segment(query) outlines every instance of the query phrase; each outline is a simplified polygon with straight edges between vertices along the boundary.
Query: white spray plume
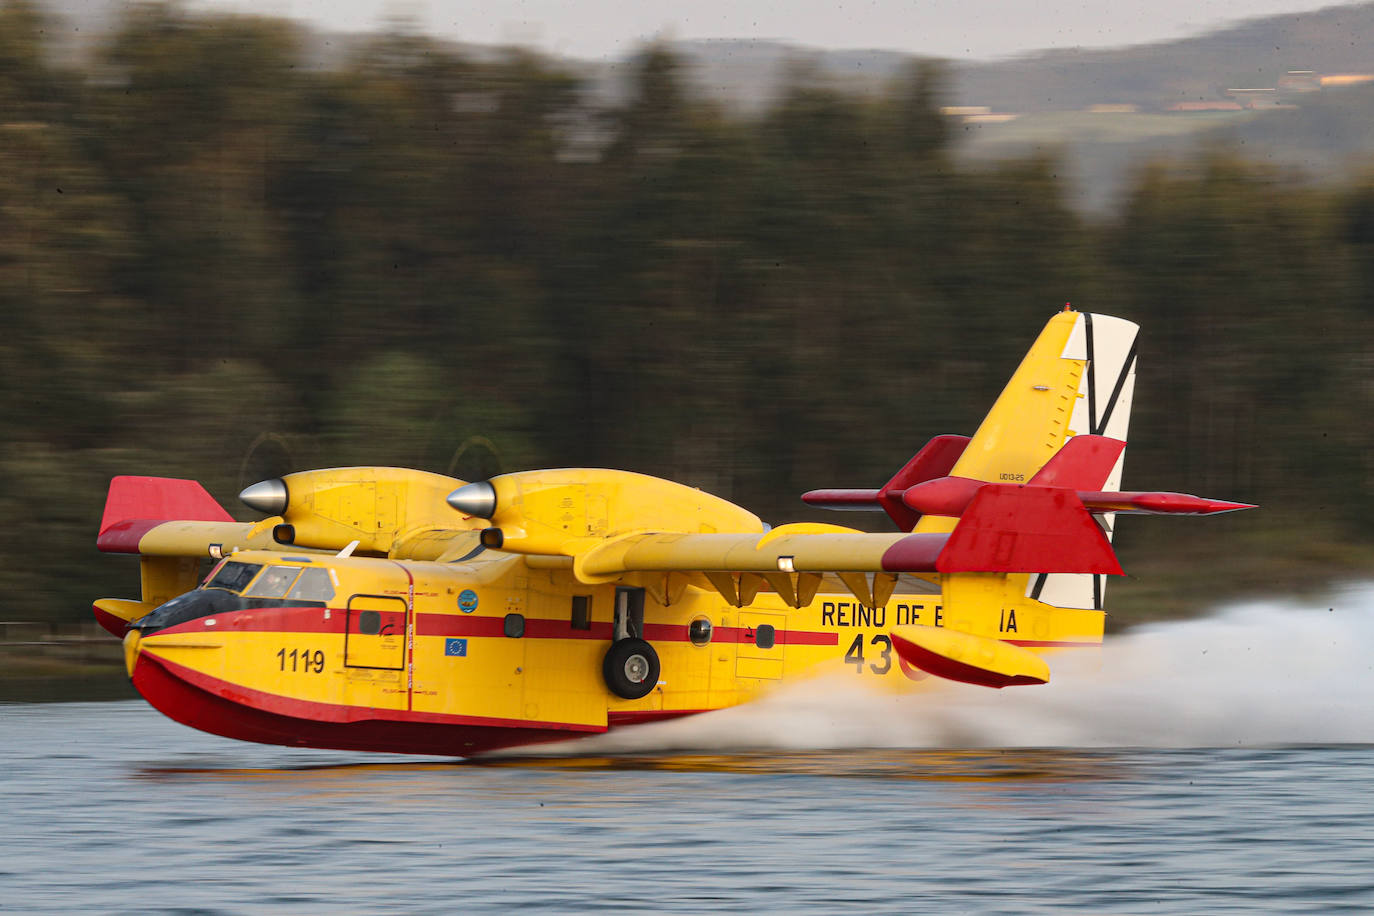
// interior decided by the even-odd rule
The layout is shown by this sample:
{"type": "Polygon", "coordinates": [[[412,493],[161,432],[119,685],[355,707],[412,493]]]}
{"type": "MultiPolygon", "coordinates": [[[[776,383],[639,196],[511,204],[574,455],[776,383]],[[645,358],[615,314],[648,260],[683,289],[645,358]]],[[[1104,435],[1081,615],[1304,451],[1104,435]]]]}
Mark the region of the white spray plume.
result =
{"type": "Polygon", "coordinates": [[[870,692],[863,676],[842,674],[796,684],[754,703],[680,720],[620,729],[606,735],[534,749],[536,753],[584,754],[671,751],[791,750],[878,747],[1210,747],[1267,744],[1374,742],[1374,582],[1342,589],[1320,603],[1251,603],[1232,606],[1211,617],[1146,626],[1108,639],[1104,650],[1090,659],[1063,654],[1050,657],[1053,675],[1050,685],[996,690],[944,682],[932,690],[901,696],[870,692]]]}

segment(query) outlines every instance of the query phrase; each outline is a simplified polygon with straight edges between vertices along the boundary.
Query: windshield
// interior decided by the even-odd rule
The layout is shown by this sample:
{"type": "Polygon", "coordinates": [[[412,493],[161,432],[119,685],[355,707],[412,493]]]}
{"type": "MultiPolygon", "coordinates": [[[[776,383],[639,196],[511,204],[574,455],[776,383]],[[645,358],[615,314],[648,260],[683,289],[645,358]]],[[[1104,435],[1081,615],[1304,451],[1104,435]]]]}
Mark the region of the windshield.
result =
{"type": "Polygon", "coordinates": [[[292,566],[271,566],[257,578],[251,586],[242,593],[246,596],[273,597],[283,597],[300,572],[300,568],[292,566]]]}
{"type": "Polygon", "coordinates": [[[262,568],[262,564],[254,564],[227,560],[203,587],[210,588],[223,589],[234,592],[240,592],[262,568]]]}
{"type": "Polygon", "coordinates": [[[217,614],[249,609],[279,607],[324,607],[325,601],[284,598],[269,598],[241,596],[218,588],[208,588],[195,590],[172,599],[143,617],[130,622],[129,627],[147,633],[188,621],[217,614]]]}

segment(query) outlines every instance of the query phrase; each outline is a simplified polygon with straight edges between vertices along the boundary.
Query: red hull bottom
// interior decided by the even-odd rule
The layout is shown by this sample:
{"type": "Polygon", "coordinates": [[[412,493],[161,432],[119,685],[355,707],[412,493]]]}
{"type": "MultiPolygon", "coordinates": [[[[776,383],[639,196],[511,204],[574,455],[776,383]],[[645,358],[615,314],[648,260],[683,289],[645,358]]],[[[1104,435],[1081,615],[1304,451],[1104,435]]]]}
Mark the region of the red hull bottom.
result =
{"type": "Polygon", "coordinates": [[[551,729],[368,720],[342,723],[318,721],[273,713],[237,703],[191,685],[146,656],[139,657],[132,676],[133,685],[152,706],[175,721],[206,732],[230,738],[267,744],[340,750],[456,756],[465,756],[504,748],[571,739],[585,733],[551,729]]]}

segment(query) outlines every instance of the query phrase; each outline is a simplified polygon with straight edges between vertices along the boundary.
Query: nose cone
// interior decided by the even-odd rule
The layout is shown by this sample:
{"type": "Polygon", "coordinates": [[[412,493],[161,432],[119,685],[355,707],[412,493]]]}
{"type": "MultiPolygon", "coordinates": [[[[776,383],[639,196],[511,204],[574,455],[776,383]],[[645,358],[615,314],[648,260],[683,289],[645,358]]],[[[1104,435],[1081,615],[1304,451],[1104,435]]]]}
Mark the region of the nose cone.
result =
{"type": "Polygon", "coordinates": [[[489,519],[494,515],[496,504],[496,491],[491,483],[483,481],[466,484],[449,494],[446,501],[454,509],[467,516],[489,519]]]}
{"type": "Polygon", "coordinates": [[[283,479],[277,478],[256,483],[243,490],[239,495],[239,499],[249,507],[270,516],[282,515],[288,507],[288,491],[283,479]]]}

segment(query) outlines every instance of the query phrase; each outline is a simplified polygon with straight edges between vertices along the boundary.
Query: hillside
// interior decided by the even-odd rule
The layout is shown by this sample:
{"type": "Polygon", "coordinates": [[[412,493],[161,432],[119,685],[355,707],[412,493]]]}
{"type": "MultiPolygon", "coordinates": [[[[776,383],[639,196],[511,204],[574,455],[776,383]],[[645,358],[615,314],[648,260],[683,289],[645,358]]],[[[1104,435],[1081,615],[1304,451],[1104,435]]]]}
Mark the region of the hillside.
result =
{"type": "Polygon", "coordinates": [[[1098,103],[1133,103],[1145,108],[1162,108],[1175,102],[1220,99],[1228,88],[1271,87],[1288,71],[1301,69],[1329,73],[1374,70],[1374,51],[1368,43],[1351,37],[1374,34],[1374,3],[1363,3],[1304,13],[1258,19],[1188,39],[1122,48],[1047,52],[1006,61],[955,66],[957,104],[979,104],[1012,111],[1074,110],[1098,103]]]}
{"type": "MultiPolygon", "coordinates": [[[[1374,146],[1374,90],[1355,87],[1303,92],[1288,90],[1232,95],[1229,90],[1275,90],[1292,70],[1311,70],[1315,81],[1325,74],[1374,73],[1374,48],[1350,36],[1374,34],[1374,2],[1260,19],[1191,38],[1132,47],[1043,52],[995,62],[947,62],[946,104],[1003,116],[965,118],[956,133],[956,150],[964,159],[992,161],[1029,154],[1055,156],[1069,180],[1068,198],[1077,209],[1099,213],[1114,205],[1133,174],[1148,161],[1184,157],[1203,147],[1229,147],[1313,181],[1345,178],[1367,169],[1374,146]],[[1170,111],[1181,104],[1216,110],[1170,111]]],[[[672,48],[686,60],[686,77],[699,96],[747,115],[773,104],[796,72],[819,76],[848,91],[877,93],[912,60],[908,55],[882,50],[821,51],[764,40],[678,42],[672,48]]],[[[624,66],[593,68],[602,91],[614,97],[624,66]]]]}

